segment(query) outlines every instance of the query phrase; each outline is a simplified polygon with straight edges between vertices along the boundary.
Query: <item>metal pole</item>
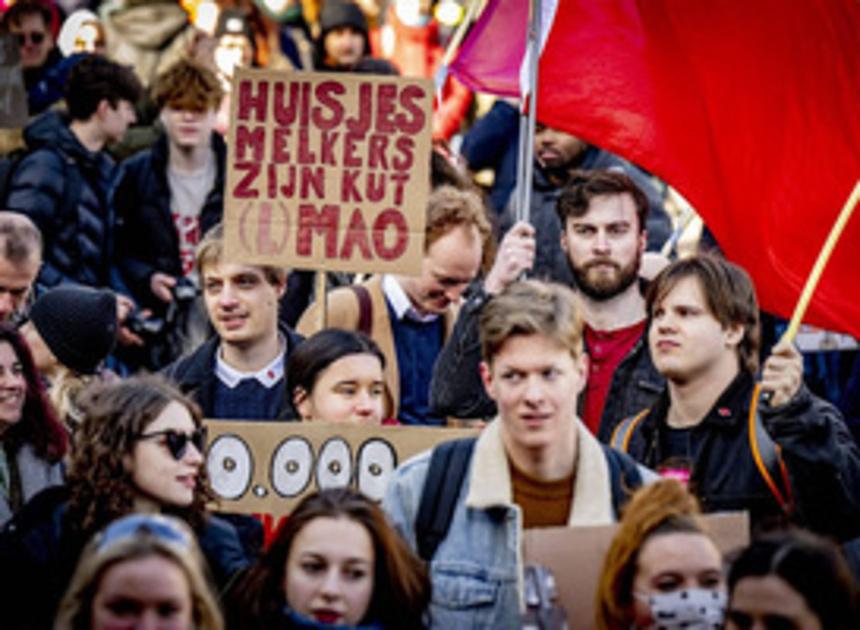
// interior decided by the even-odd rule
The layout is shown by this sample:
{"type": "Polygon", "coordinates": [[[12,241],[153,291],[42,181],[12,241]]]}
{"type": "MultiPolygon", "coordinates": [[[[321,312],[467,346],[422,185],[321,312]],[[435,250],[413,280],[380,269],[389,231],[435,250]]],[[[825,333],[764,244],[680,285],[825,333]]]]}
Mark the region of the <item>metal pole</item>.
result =
{"type": "Polygon", "coordinates": [[[521,90],[521,113],[519,129],[519,148],[517,176],[517,210],[516,215],[519,220],[529,221],[533,171],[534,138],[536,118],[538,73],[541,39],[541,0],[531,0],[526,47],[527,75],[527,87],[525,93],[521,90]]]}

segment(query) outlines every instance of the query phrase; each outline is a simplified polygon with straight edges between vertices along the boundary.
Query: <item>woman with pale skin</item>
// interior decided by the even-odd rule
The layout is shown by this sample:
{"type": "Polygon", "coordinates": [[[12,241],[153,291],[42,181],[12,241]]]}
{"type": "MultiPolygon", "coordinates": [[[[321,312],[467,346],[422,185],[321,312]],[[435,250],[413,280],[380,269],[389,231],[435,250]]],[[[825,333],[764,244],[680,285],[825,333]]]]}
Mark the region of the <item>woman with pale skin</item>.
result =
{"type": "Polygon", "coordinates": [[[725,629],[730,630],[766,630],[770,629],[803,630],[847,630],[858,627],[858,587],[840,550],[830,541],[799,529],[770,534],[752,542],[733,562],[728,577],[730,596],[725,629]]]}
{"type": "Polygon", "coordinates": [[[323,421],[337,423],[368,425],[391,424],[396,422],[387,419],[387,410],[391,408],[384,380],[385,359],[375,342],[363,334],[339,329],[326,329],[310,337],[297,347],[290,356],[287,371],[287,381],[292,393],[294,405],[302,421],[323,421]]]}
{"type": "Polygon", "coordinates": [[[634,495],[624,512],[622,520],[605,559],[597,595],[597,626],[602,630],[619,630],[660,628],[678,628],[717,629],[722,627],[726,598],[722,556],[700,520],[699,505],[680,482],[672,479],[663,479],[644,487],[634,495]]]}
{"type": "Polygon", "coordinates": [[[425,613],[430,597],[430,583],[426,568],[389,524],[380,508],[369,499],[354,491],[344,488],[327,490],[308,496],[298,505],[258,563],[233,588],[225,608],[231,616],[229,627],[242,628],[260,627],[292,630],[330,627],[412,630],[425,627],[425,613]]]}
{"type": "Polygon", "coordinates": [[[205,562],[192,532],[181,520],[157,515],[135,514],[116,520],[93,538],[83,553],[69,588],[61,604],[54,630],[112,630],[120,628],[156,628],[160,630],[222,630],[224,626],[217,600],[209,584],[205,562]]]}
{"type": "Polygon", "coordinates": [[[67,435],[49,403],[42,382],[27,345],[17,330],[5,324],[0,324],[0,526],[4,525],[25,503],[43,489],[63,483],[62,459],[67,449],[67,435]]]}

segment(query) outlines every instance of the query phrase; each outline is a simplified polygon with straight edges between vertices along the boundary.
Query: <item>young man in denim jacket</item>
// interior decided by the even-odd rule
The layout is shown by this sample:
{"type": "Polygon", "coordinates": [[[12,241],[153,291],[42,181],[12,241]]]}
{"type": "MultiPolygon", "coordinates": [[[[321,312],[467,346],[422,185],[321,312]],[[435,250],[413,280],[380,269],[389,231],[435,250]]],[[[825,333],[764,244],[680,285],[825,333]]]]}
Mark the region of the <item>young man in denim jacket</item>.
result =
{"type": "MultiPolygon", "coordinates": [[[[448,531],[432,557],[431,576],[433,587],[432,628],[521,628],[522,592],[522,529],[532,527],[612,524],[617,510],[613,489],[620,468],[632,487],[643,478],[631,460],[601,445],[576,416],[577,399],[586,381],[587,361],[582,348],[582,325],[574,293],[561,285],[529,281],[512,284],[488,303],[481,314],[480,328],[484,362],[480,365],[484,385],[500,411],[477,439],[469,466],[462,482],[448,531]]],[[[428,451],[408,461],[393,474],[383,505],[393,522],[413,547],[417,547],[416,522],[431,455],[428,451]]]]}

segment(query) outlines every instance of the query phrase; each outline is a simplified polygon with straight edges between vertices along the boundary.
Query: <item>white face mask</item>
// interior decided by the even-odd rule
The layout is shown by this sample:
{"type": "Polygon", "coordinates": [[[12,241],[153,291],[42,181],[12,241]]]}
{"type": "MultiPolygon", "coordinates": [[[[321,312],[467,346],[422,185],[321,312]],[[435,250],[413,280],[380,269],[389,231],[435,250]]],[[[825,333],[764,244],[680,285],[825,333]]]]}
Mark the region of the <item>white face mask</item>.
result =
{"type": "Polygon", "coordinates": [[[636,597],[648,603],[654,620],[648,630],[718,630],[723,627],[727,599],[726,592],[712,589],[692,588],[666,593],[651,594],[635,593],[636,597]]]}

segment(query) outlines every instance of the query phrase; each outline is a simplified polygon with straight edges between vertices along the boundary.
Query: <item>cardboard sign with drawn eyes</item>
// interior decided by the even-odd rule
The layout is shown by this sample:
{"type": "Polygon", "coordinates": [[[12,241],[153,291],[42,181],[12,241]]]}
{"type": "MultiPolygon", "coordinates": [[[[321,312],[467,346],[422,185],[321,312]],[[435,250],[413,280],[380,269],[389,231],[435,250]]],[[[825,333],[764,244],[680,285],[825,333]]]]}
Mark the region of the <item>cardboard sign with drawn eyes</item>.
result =
{"type": "Polygon", "coordinates": [[[206,460],[207,473],[212,487],[220,501],[219,509],[228,512],[281,516],[289,513],[297,502],[306,494],[320,489],[349,486],[376,500],[381,500],[390,477],[398,464],[440,442],[478,434],[477,430],[422,427],[384,426],[373,427],[322,423],[287,423],[208,420],[207,424],[209,439],[206,460]]]}

